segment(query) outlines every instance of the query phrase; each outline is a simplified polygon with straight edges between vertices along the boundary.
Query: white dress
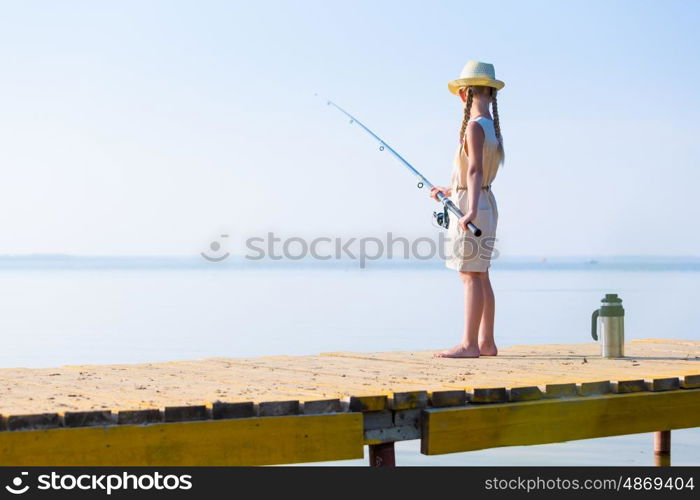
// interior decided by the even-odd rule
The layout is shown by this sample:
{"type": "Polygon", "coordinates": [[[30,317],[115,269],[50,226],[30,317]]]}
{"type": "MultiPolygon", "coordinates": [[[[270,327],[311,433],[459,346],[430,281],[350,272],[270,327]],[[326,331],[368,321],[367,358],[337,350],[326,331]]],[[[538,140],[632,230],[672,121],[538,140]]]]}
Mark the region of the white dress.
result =
{"type": "MultiPolygon", "coordinates": [[[[476,237],[469,231],[464,231],[459,227],[458,220],[452,213],[444,249],[447,267],[460,271],[485,272],[489,269],[495,245],[498,214],[496,200],[490,185],[495,178],[499,167],[501,156],[493,122],[490,118],[482,117],[468,120],[478,122],[484,131],[485,137],[483,148],[483,177],[476,218],[472,221],[482,232],[481,237],[476,237]]],[[[450,198],[465,214],[468,210],[468,193],[466,189],[467,182],[468,157],[461,143],[456,153],[453,167],[451,183],[452,193],[450,198]]]]}

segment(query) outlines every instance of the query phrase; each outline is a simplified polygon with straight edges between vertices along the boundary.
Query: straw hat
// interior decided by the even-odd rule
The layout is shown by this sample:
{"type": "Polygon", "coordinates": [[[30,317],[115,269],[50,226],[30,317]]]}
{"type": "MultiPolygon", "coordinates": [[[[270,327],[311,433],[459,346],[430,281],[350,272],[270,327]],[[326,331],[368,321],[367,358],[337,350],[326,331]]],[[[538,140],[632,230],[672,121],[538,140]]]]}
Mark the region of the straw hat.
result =
{"type": "Polygon", "coordinates": [[[506,83],[499,80],[495,79],[495,70],[492,64],[472,60],[467,62],[463,69],[459,78],[448,83],[448,87],[451,93],[455,94],[459,94],[459,89],[468,86],[485,86],[492,87],[498,90],[502,89],[506,83]]]}

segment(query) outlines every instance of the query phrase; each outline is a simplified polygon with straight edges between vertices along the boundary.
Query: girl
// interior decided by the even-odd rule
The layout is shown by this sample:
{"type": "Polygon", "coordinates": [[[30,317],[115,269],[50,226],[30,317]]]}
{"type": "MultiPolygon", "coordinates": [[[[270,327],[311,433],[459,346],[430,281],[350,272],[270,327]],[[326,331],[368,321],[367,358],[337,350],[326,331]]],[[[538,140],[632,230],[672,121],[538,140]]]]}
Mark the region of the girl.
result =
{"type": "Polygon", "coordinates": [[[498,215],[496,201],[491,189],[491,185],[504,158],[503,142],[500,130],[496,94],[506,84],[496,79],[493,65],[470,60],[464,68],[459,79],[449,82],[448,87],[453,94],[459,95],[464,105],[464,115],[460,131],[460,143],[455,157],[450,187],[436,187],[431,190],[431,197],[437,200],[437,191],[441,192],[452,199],[465,215],[458,221],[452,220],[449,226],[446,247],[446,267],[457,270],[464,286],[465,302],[464,329],[462,340],[457,346],[435,355],[439,357],[460,358],[498,355],[494,337],[495,300],[488,273],[495,237],[498,215]],[[482,230],[482,235],[477,239],[468,231],[466,225],[471,221],[482,230]]]}

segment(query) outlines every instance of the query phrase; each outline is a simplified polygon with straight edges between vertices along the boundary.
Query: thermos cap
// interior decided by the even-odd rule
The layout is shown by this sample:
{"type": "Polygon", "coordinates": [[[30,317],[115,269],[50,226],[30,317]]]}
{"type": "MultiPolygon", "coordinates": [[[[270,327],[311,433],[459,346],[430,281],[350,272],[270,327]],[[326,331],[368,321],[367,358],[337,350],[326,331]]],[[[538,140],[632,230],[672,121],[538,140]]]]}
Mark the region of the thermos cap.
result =
{"type": "Polygon", "coordinates": [[[618,295],[619,294],[609,293],[605,295],[605,296],[601,301],[601,302],[606,303],[617,303],[621,304],[623,300],[619,298],[618,295]]]}
{"type": "Polygon", "coordinates": [[[601,301],[603,304],[599,311],[599,315],[602,317],[615,317],[624,316],[624,309],[622,305],[622,299],[619,298],[617,294],[608,293],[601,301]]]}

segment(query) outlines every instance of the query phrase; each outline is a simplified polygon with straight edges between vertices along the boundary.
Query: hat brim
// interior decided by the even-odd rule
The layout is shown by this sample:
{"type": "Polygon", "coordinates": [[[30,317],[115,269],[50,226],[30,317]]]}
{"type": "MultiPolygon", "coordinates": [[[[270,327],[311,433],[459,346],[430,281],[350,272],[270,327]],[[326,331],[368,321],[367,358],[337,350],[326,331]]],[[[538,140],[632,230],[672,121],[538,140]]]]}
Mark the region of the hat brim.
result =
{"type": "Polygon", "coordinates": [[[469,78],[464,78],[453,80],[448,83],[448,88],[451,93],[455,94],[459,94],[459,89],[469,86],[486,86],[494,88],[498,90],[502,89],[505,85],[503,81],[487,78],[489,77],[473,77],[469,78]]]}

